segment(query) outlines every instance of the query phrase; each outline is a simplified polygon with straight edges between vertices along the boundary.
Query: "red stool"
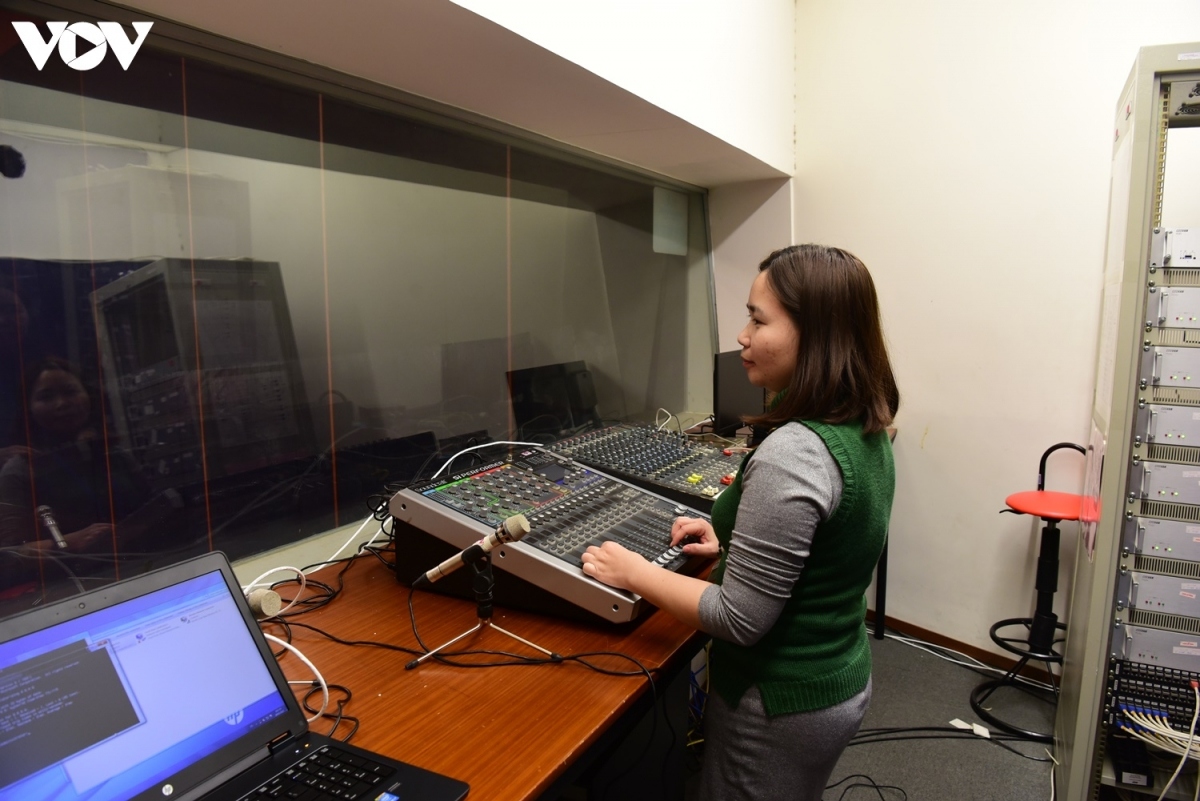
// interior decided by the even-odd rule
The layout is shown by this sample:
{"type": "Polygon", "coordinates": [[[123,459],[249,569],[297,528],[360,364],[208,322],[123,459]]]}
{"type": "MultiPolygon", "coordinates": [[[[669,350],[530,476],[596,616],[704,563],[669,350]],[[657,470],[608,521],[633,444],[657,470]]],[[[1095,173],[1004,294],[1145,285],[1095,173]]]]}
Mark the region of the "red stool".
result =
{"type": "Polygon", "coordinates": [[[1053,678],[1052,663],[1061,664],[1064,656],[1054,648],[1064,640],[1057,637],[1057,632],[1066,630],[1066,625],[1059,622],[1053,610],[1053,598],[1057,588],[1060,536],[1058,522],[1080,519],[1083,499],[1080,495],[1044,490],[1047,459],[1054,451],[1070,448],[1086,455],[1086,450],[1080,445],[1064,442],[1052,446],[1043,453],[1039,467],[1037,490],[1016,493],[1005,499],[1008,507],[1000,512],[1035,515],[1044,521],[1037,564],[1036,590],[1037,598],[1033,618],[1002,619],[990,628],[990,638],[1000,647],[1021,658],[1002,678],[982,682],[972,692],[970,699],[972,709],[983,720],[1005,731],[1037,741],[1048,742],[1053,740],[1053,735],[1022,729],[997,718],[982,705],[1001,686],[1018,686],[1019,673],[1031,659],[1043,662],[1053,678]],[[1000,630],[1020,626],[1020,632],[1008,637],[1000,630]]]}

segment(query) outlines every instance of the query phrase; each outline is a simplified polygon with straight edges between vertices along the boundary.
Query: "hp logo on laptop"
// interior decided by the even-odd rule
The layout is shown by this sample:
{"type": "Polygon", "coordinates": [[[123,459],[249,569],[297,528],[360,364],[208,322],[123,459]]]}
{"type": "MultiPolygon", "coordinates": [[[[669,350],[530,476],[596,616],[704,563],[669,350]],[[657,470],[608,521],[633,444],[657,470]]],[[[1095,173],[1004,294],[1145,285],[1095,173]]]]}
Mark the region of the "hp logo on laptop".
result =
{"type": "Polygon", "coordinates": [[[244,711],[239,709],[238,711],[225,717],[225,722],[232,726],[238,725],[243,719],[244,711]]]}

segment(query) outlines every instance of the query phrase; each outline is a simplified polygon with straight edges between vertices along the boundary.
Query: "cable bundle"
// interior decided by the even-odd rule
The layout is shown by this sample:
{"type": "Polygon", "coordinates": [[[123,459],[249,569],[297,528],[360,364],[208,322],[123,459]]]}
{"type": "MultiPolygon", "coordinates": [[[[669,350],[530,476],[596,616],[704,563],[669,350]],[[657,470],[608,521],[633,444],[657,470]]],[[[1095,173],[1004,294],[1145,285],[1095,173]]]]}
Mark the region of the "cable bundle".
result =
{"type": "MultiPolygon", "coordinates": [[[[1180,761],[1159,797],[1159,801],[1164,798],[1181,771],[1188,758],[1200,759],[1200,746],[1195,739],[1197,719],[1200,715],[1200,683],[1194,680],[1190,682],[1195,701],[1192,717],[1187,735],[1170,726],[1168,717],[1156,711],[1124,704],[1119,705],[1118,709],[1133,725],[1120,720],[1118,724],[1122,730],[1154,747],[1181,756],[1180,761]]],[[[1196,796],[1200,797],[1200,780],[1197,780],[1196,796]]]]}

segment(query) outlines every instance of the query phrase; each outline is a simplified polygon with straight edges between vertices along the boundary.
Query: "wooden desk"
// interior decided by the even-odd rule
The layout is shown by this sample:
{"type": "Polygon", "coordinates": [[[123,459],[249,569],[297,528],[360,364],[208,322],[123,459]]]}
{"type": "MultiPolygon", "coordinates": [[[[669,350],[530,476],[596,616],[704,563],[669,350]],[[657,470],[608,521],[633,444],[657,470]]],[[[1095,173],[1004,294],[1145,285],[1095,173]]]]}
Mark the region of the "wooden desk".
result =
{"type": "MultiPolygon", "coordinates": [[[[341,645],[296,626],[292,642],[316,665],[328,682],[346,685],[355,695],[345,712],[362,720],[353,743],[470,783],[473,799],[534,799],[570,778],[572,767],[623,715],[646,703],[650,691],[645,677],[608,677],[575,663],[469,669],[428,662],[408,672],[403,668],[413,656],[378,648],[341,645]]],[[[629,654],[655,673],[655,683],[686,665],[707,638],[657,610],[632,629],[617,629],[602,623],[591,625],[496,608],[494,624],[563,656],[602,650],[629,654]]],[[[346,640],[378,641],[417,649],[406,606],[408,592],[382,564],[369,557],[357,560],[347,573],[344,592],[328,606],[296,618],[346,640]]],[[[472,627],[477,621],[475,603],[418,591],[414,601],[419,631],[426,644],[432,648],[472,627]]],[[[498,632],[488,630],[463,643],[461,647],[538,654],[498,632]]],[[[290,653],[279,660],[290,680],[311,678],[311,673],[290,653]]],[[[637,669],[630,661],[608,656],[589,660],[615,671],[637,669]]],[[[313,577],[329,581],[336,571],[328,567],[313,577]]],[[[317,721],[313,730],[328,732],[329,721],[317,721]]],[[[462,657],[484,662],[488,657],[462,657]]]]}

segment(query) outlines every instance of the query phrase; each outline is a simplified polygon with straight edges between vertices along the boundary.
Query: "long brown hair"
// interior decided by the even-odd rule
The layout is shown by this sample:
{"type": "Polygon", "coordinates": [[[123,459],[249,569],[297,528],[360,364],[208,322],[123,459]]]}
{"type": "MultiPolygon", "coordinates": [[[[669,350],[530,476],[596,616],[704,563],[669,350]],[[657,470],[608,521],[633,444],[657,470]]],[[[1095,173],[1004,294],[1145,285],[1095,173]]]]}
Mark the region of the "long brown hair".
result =
{"type": "Polygon", "coordinates": [[[787,312],[799,334],[796,368],[783,395],[765,414],[747,419],[753,425],[777,426],[796,418],[837,424],[861,419],[865,434],[884,430],[892,421],[899,406],[899,393],[887,353],[881,326],[878,302],[872,279],[863,262],[845,250],[806,243],[775,251],[760,264],[760,271],[766,271],[768,285],[787,312]]]}

